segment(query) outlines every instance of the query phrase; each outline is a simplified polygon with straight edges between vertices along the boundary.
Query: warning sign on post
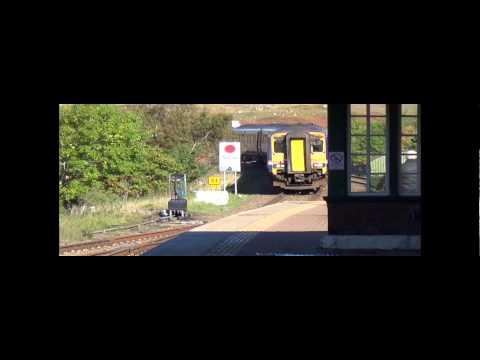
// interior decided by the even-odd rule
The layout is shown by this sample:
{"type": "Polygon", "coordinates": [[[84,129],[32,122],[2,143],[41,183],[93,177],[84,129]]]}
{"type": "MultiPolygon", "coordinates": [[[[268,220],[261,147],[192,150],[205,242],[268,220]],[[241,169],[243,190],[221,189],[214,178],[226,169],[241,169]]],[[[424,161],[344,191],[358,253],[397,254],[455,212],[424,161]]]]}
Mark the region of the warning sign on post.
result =
{"type": "Polygon", "coordinates": [[[219,172],[241,172],[241,155],[240,142],[221,142],[219,145],[219,172]]]}
{"type": "Polygon", "coordinates": [[[330,152],[328,158],[328,166],[329,170],[345,170],[345,156],[344,152],[330,152]]]}

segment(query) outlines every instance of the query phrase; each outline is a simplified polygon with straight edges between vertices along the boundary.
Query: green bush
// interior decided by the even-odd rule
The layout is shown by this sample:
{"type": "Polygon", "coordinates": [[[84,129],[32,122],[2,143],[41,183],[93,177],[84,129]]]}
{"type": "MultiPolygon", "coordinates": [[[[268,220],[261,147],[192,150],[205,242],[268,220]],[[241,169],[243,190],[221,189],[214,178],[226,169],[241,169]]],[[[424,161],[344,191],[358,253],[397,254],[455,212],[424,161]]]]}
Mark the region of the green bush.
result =
{"type": "Polygon", "coordinates": [[[84,204],[91,205],[91,206],[96,205],[102,205],[112,203],[120,200],[119,196],[111,192],[107,191],[103,191],[96,189],[88,191],[85,195],[81,197],[80,201],[84,204]]]}
{"type": "Polygon", "coordinates": [[[217,151],[218,141],[225,137],[230,127],[231,116],[201,112],[193,105],[160,105],[121,106],[113,105],[72,105],[60,107],[60,153],[59,172],[60,198],[64,206],[87,203],[91,204],[108,202],[116,197],[126,199],[130,197],[139,197],[154,192],[163,193],[168,185],[168,175],[177,172],[186,173],[189,182],[205,175],[214,162],[217,151]]]}
{"type": "Polygon", "coordinates": [[[141,112],[127,111],[115,105],[74,105],[70,107],[61,107],[60,112],[60,163],[65,165],[60,170],[60,199],[67,204],[79,203],[84,199],[93,196],[88,194],[92,191],[97,194],[103,193],[107,194],[112,193],[125,198],[132,196],[137,197],[164,186],[168,174],[177,170],[177,165],[174,159],[162,151],[147,144],[149,134],[144,125],[144,120],[141,112]]]}
{"type": "Polygon", "coordinates": [[[197,151],[191,151],[191,146],[184,144],[180,144],[171,150],[172,156],[176,161],[178,165],[179,172],[186,174],[189,182],[193,181],[205,175],[208,171],[208,167],[205,165],[199,164],[196,159],[197,159],[198,153],[197,151]]]}

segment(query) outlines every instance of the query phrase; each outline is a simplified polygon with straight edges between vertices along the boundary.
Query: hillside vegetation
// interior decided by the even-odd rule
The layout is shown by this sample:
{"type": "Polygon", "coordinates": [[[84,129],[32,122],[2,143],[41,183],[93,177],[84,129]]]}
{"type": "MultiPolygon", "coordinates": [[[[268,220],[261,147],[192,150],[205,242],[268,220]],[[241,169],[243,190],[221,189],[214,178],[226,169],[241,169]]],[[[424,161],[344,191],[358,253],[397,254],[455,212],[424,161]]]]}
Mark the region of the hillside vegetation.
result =
{"type": "Polygon", "coordinates": [[[282,121],[282,119],[289,119],[293,121],[296,119],[305,120],[309,120],[313,122],[317,122],[321,119],[326,119],[327,115],[327,110],[326,105],[322,104],[207,104],[201,106],[207,111],[213,113],[223,113],[232,115],[233,120],[236,120],[244,123],[248,123],[264,119],[268,119],[271,121],[282,121]]]}
{"type": "Polygon", "coordinates": [[[190,183],[209,171],[216,163],[218,141],[228,136],[231,131],[231,115],[217,113],[210,114],[193,105],[66,105],[60,107],[59,191],[61,206],[67,208],[74,205],[107,203],[119,198],[139,197],[158,192],[162,192],[167,188],[168,175],[175,172],[186,173],[190,183]]]}

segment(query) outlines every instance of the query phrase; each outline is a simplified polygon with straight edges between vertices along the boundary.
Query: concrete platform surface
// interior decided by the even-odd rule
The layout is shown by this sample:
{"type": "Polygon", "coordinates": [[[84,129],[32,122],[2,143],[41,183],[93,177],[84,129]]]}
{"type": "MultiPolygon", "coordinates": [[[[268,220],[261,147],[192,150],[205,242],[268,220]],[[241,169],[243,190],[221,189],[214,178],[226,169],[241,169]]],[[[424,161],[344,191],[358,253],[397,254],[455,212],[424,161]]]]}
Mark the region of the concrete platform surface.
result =
{"type": "MultiPolygon", "coordinates": [[[[393,249],[415,253],[419,248],[419,238],[396,236],[375,236],[359,237],[351,236],[333,237],[328,235],[328,213],[326,203],[322,201],[287,201],[236,214],[201,226],[179,236],[161,245],[145,254],[145,256],[280,256],[301,256],[336,256],[335,249],[339,250],[339,255],[356,255],[352,250],[359,249],[389,250],[393,249]]],[[[358,255],[369,255],[364,250],[358,255]]]]}
{"type": "Polygon", "coordinates": [[[187,256],[210,255],[237,255],[244,246],[261,234],[275,239],[277,233],[283,233],[283,237],[293,240],[299,238],[308,238],[312,244],[319,234],[325,235],[327,231],[327,207],[324,201],[287,201],[236,214],[202,226],[185,233],[145,254],[145,256],[187,256]]]}

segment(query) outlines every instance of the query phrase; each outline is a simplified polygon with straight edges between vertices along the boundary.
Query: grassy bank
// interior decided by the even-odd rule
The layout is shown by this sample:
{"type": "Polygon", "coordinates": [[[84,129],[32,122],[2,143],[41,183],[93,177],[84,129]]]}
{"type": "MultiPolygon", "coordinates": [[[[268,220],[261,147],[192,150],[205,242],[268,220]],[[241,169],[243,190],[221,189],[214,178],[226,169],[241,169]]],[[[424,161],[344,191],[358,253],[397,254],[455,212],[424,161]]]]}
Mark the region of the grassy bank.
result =
{"type": "MultiPolygon", "coordinates": [[[[139,199],[117,202],[106,205],[96,205],[93,213],[91,209],[86,210],[83,214],[75,213],[68,213],[64,211],[60,213],[59,221],[60,239],[60,244],[68,244],[91,240],[84,234],[117,226],[125,226],[140,223],[145,219],[151,216],[155,216],[159,210],[167,207],[168,198],[164,196],[152,196],[139,199]]],[[[232,211],[245,202],[249,200],[250,196],[243,195],[239,196],[230,195],[229,203],[224,206],[218,206],[194,201],[192,193],[188,200],[188,210],[193,216],[210,215],[227,215],[232,211]]]]}
{"type": "Polygon", "coordinates": [[[155,209],[165,208],[168,201],[166,197],[154,196],[140,199],[133,199],[126,201],[119,201],[108,204],[100,205],[95,205],[93,212],[89,207],[82,215],[77,211],[73,213],[64,211],[60,213],[59,221],[60,239],[61,243],[71,243],[88,240],[90,239],[83,234],[116,226],[123,226],[138,223],[155,212],[155,209]]]}
{"type": "Polygon", "coordinates": [[[288,116],[288,117],[295,116],[308,118],[313,117],[326,116],[327,111],[322,104],[207,104],[202,105],[204,109],[213,113],[222,113],[231,114],[235,120],[246,120],[288,116]]]}
{"type": "Polygon", "coordinates": [[[249,195],[242,195],[236,196],[232,194],[229,194],[229,203],[224,206],[219,206],[205,203],[197,202],[193,200],[190,200],[188,205],[190,213],[194,216],[207,214],[214,215],[227,215],[241,205],[249,200],[253,196],[249,195]]]}

